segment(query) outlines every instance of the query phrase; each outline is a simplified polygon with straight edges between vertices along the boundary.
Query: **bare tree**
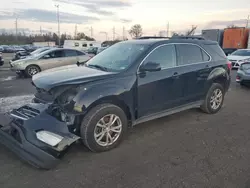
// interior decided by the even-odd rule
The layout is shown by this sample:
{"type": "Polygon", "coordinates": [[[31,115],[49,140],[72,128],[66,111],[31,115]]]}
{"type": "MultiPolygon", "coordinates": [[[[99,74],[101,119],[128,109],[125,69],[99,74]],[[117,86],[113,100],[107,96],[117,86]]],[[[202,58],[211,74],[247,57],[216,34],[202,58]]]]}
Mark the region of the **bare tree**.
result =
{"type": "Polygon", "coordinates": [[[142,28],[140,24],[135,24],[137,25],[133,25],[129,31],[129,35],[130,34],[132,38],[137,38],[142,36],[142,28]]]}

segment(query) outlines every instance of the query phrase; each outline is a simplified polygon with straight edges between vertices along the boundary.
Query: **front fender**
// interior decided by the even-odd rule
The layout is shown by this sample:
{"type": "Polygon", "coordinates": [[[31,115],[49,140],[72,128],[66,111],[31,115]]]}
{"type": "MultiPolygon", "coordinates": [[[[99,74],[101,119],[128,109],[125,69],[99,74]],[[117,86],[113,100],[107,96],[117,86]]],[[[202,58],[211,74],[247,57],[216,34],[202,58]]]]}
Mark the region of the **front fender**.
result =
{"type": "Polygon", "coordinates": [[[101,101],[108,99],[112,99],[122,101],[129,108],[131,112],[134,108],[135,103],[134,98],[135,100],[135,92],[136,76],[127,76],[125,77],[116,79],[107,81],[108,82],[100,82],[96,84],[88,85],[82,87],[81,91],[76,95],[74,99],[73,98],[75,108],[73,109],[78,109],[78,113],[80,111],[84,112],[86,111],[94,105],[98,104],[101,101]]]}

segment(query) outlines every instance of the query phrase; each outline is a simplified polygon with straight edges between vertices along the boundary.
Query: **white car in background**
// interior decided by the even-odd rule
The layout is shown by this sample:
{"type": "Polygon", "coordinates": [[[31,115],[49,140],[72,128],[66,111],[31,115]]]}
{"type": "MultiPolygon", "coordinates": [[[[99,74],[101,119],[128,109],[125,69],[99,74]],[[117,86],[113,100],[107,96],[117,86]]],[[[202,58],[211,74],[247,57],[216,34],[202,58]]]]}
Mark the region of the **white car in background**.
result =
{"type": "Polygon", "coordinates": [[[238,50],[237,50],[231,54],[227,56],[229,61],[232,63],[232,68],[236,68],[238,69],[241,64],[245,62],[250,62],[250,49],[240,49],[238,50]]]}

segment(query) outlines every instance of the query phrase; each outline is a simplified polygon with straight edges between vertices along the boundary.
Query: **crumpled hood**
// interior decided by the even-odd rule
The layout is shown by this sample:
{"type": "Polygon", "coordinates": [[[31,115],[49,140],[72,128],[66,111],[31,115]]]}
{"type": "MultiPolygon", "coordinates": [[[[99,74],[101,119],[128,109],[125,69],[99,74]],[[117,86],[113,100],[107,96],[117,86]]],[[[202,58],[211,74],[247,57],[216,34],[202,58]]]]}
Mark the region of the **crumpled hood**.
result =
{"type": "Polygon", "coordinates": [[[242,60],[250,58],[250,56],[241,56],[229,55],[227,58],[230,60],[234,60],[239,61],[237,60],[242,60]]]}
{"type": "Polygon", "coordinates": [[[36,87],[49,91],[51,89],[57,86],[67,85],[76,84],[80,84],[105,78],[115,74],[117,73],[110,72],[106,72],[92,68],[89,68],[85,66],[70,65],[68,66],[64,66],[47,70],[37,74],[32,77],[32,81],[36,87]]]}

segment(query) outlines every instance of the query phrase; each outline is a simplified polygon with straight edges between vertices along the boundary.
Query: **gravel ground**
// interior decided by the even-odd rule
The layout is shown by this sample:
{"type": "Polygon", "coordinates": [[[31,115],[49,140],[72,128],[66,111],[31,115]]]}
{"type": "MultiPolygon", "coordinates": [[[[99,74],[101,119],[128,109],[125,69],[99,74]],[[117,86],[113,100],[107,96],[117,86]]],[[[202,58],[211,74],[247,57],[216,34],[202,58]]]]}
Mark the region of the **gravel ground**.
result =
{"type": "MultiPolygon", "coordinates": [[[[250,175],[250,130],[249,121],[250,117],[249,108],[250,104],[249,89],[240,87],[233,82],[230,91],[226,94],[225,104],[222,110],[218,113],[214,115],[209,115],[202,113],[196,109],[187,111],[139,125],[132,129],[123,143],[117,148],[108,152],[96,154],[90,152],[80,144],[75,145],[62,160],[60,164],[54,169],[49,171],[44,171],[36,169],[22,162],[14,155],[1,146],[0,149],[0,187],[7,188],[85,188],[108,188],[112,187],[117,188],[173,188],[187,187],[208,188],[243,188],[250,187],[250,183],[249,179],[250,175]]],[[[7,97],[21,93],[27,95],[32,93],[33,89],[30,85],[30,79],[17,79],[0,81],[0,97],[7,97]],[[7,89],[10,85],[13,89],[7,89]]],[[[2,71],[0,76],[5,77],[2,73],[5,72],[6,76],[9,76],[10,72],[2,71]]],[[[235,72],[233,72],[233,81],[235,76],[235,72]]]]}

